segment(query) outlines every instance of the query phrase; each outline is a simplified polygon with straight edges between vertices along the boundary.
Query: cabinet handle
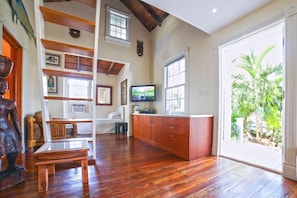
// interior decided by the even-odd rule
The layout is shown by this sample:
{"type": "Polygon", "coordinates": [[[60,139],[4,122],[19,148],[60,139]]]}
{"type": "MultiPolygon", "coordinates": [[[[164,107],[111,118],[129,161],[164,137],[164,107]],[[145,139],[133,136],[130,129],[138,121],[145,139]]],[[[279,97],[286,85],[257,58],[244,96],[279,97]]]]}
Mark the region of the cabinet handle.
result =
{"type": "Polygon", "coordinates": [[[171,129],[175,129],[177,127],[173,126],[170,126],[171,129]]]}
{"type": "Polygon", "coordinates": [[[172,138],[176,138],[174,137],[176,136],[171,134],[170,137],[172,138]]]}

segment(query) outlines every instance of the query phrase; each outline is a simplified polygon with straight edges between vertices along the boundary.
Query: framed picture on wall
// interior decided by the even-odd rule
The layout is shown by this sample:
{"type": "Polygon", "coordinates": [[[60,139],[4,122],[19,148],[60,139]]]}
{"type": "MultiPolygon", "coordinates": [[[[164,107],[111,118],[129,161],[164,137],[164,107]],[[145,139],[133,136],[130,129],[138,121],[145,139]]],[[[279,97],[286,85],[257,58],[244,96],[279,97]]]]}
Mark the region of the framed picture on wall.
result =
{"type": "Polygon", "coordinates": [[[125,80],[121,82],[121,105],[127,105],[127,79],[125,79],[125,80]]]}
{"type": "Polygon", "coordinates": [[[46,63],[47,64],[55,66],[60,66],[60,55],[51,54],[47,54],[45,55],[46,63]]]}
{"type": "Polygon", "coordinates": [[[97,85],[96,90],[96,105],[112,105],[112,86],[101,85],[97,85]]]}
{"type": "Polygon", "coordinates": [[[50,75],[48,76],[47,77],[48,93],[58,93],[58,85],[57,76],[54,76],[50,75]]]}

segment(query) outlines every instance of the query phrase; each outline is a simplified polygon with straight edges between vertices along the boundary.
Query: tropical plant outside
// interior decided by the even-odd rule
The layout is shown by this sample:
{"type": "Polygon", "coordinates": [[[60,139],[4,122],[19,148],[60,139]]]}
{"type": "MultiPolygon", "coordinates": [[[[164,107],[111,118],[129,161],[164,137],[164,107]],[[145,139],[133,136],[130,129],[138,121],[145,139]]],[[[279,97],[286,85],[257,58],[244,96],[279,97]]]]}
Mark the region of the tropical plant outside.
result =
{"type": "Polygon", "coordinates": [[[232,115],[231,119],[232,123],[231,132],[231,137],[234,139],[244,139],[253,142],[268,145],[277,146],[275,147],[281,146],[282,136],[282,124],[281,120],[282,102],[282,84],[283,80],[282,75],[282,65],[281,63],[274,65],[269,64],[263,65],[264,60],[274,47],[275,46],[268,46],[261,54],[257,56],[254,53],[252,49],[249,54],[241,54],[239,58],[236,66],[240,69],[239,73],[232,75],[232,115]]]}

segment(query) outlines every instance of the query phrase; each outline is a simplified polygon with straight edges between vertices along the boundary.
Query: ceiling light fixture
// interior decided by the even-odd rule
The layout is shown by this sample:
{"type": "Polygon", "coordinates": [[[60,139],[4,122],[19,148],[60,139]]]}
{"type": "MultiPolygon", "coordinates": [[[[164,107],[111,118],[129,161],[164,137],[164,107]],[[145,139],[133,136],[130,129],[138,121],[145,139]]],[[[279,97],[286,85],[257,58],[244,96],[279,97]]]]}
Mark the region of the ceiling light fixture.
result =
{"type": "Polygon", "coordinates": [[[212,11],[212,13],[217,13],[218,9],[217,11],[217,8],[213,8],[212,11]]]}

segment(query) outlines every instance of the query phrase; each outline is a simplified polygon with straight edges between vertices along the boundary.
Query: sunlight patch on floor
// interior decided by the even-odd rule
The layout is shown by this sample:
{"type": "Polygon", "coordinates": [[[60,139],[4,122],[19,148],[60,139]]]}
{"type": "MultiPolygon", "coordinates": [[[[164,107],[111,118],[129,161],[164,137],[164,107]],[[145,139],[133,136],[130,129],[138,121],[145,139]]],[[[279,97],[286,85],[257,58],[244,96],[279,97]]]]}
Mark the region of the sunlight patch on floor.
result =
{"type": "Polygon", "coordinates": [[[241,142],[230,141],[228,142],[222,142],[222,145],[221,156],[223,156],[251,164],[270,170],[277,172],[282,173],[282,149],[280,148],[274,147],[270,147],[254,143],[248,142],[245,143],[241,142]]]}

